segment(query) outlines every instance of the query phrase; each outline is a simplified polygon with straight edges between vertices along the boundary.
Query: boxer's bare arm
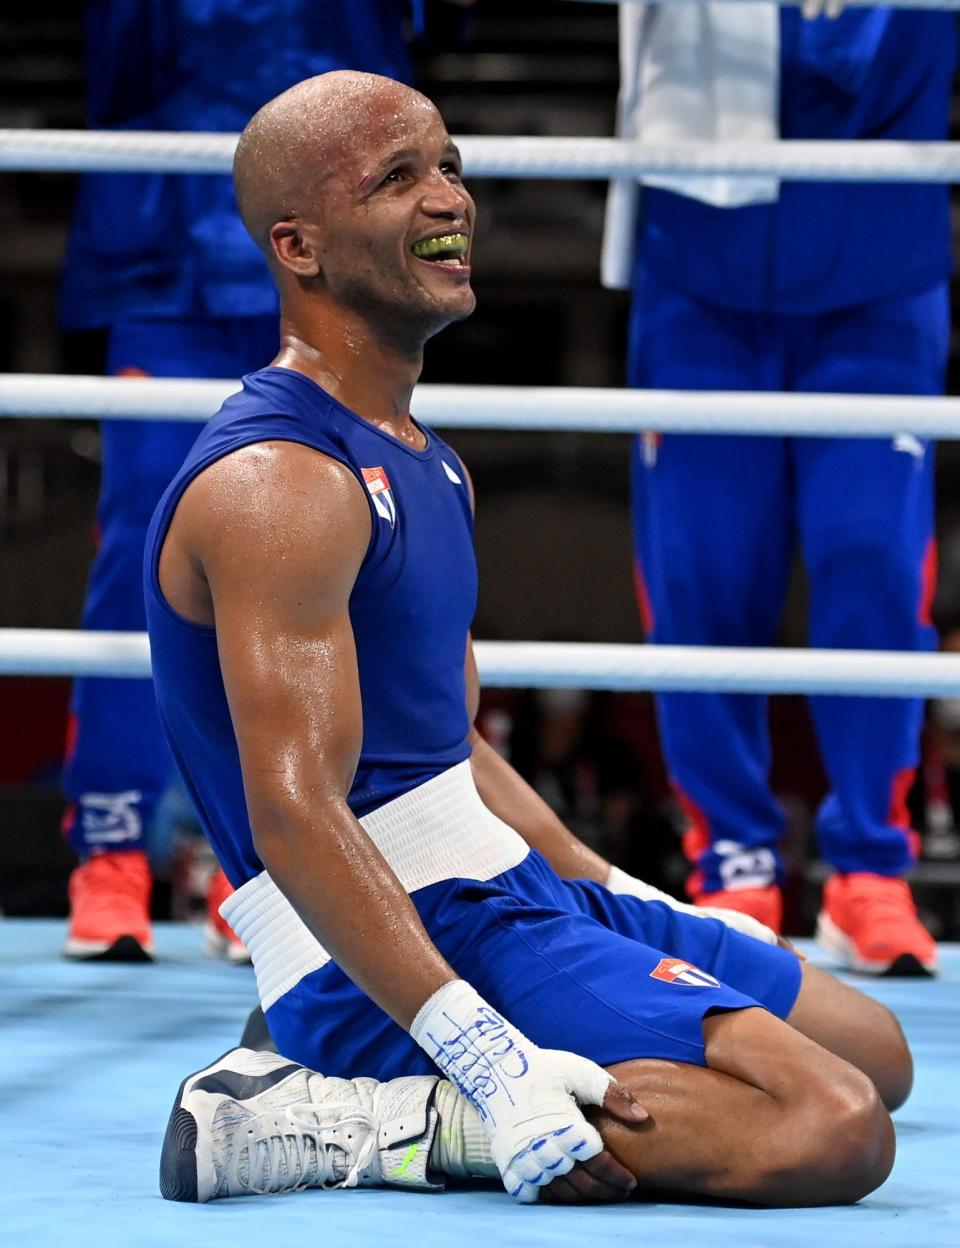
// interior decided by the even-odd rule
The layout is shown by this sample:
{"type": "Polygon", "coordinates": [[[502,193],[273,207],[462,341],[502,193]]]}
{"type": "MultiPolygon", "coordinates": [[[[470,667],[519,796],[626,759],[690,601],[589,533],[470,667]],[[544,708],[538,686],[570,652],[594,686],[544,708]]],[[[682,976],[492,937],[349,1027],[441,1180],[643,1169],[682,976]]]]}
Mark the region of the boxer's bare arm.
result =
{"type": "MultiPolygon", "coordinates": [[[[530,846],[542,854],[561,877],[587,879],[606,883],[611,865],[576,837],[518,772],[489,745],[474,726],[471,733],[471,766],[476,786],[484,803],[491,811],[517,831],[530,846]]],[[[468,713],[472,723],[476,715],[479,699],[479,682],[472,644],[468,642],[465,666],[468,713]]]]}
{"type": "MultiPolygon", "coordinates": [[[[520,774],[487,743],[475,726],[480,696],[480,686],[472,639],[468,637],[464,666],[467,712],[471,727],[471,769],[478,792],[487,808],[516,830],[531,847],[541,853],[561,877],[571,879],[589,879],[606,884],[610,871],[610,864],[576,837],[520,774]]],[[[471,502],[471,508],[475,510],[475,493],[471,475],[461,459],[461,463],[471,502]]]]}
{"type": "Polygon", "coordinates": [[[569,879],[589,879],[605,884],[610,872],[610,864],[573,834],[539,795],[483,738],[475,728],[471,736],[472,751],[471,762],[475,783],[485,805],[508,824],[517,830],[528,844],[542,854],[561,877],[569,879]]]}
{"type": "Polygon", "coordinates": [[[344,466],[299,444],[278,441],[245,448],[212,465],[190,485],[178,507],[160,559],[161,586],[172,607],[203,624],[215,621],[220,662],[242,763],[248,810],[257,850],[272,877],[311,930],[354,981],[406,1029],[422,1004],[455,975],[431,942],[409,898],[346,804],[363,736],[360,695],[348,599],[370,538],[369,508],[355,477],[344,466]]]}

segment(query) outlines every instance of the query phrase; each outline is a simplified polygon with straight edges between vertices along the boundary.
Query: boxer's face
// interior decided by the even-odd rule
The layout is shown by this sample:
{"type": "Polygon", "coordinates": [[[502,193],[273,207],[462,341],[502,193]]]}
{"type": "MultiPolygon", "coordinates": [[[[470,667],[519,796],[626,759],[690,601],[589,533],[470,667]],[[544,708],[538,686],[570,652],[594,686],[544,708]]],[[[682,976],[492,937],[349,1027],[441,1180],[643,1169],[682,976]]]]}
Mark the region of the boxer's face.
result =
{"type": "Polygon", "coordinates": [[[334,300],[405,336],[412,331],[423,339],[472,312],[476,301],[470,283],[475,204],[462,183],[459,154],[434,106],[423,97],[402,88],[362,111],[352,131],[338,138],[336,157],[317,197],[316,241],[319,276],[327,294],[334,300]]]}

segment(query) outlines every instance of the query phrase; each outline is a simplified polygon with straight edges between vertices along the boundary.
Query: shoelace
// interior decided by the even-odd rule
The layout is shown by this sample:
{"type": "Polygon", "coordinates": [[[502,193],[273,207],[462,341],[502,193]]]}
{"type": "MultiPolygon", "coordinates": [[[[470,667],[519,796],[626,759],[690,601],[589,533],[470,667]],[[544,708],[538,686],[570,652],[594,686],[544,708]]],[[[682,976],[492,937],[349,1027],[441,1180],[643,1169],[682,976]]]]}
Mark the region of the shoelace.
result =
{"type": "Polygon", "coordinates": [[[310,1187],[356,1186],[360,1175],[369,1162],[377,1144],[377,1122],[370,1113],[349,1105],[324,1105],[323,1111],[338,1115],[335,1122],[320,1118],[318,1106],[293,1105],[277,1112],[264,1113],[241,1124],[234,1137],[232,1155],[226,1169],[228,1189],[231,1193],[269,1194],[290,1193],[310,1187]],[[364,1130],[365,1137],[343,1179],[338,1178],[335,1169],[336,1155],[351,1157],[349,1126],[364,1130]],[[239,1177],[240,1158],[245,1146],[248,1154],[248,1181],[244,1184],[239,1177]],[[334,1131],[337,1138],[329,1138],[334,1131]]]}
{"type": "Polygon", "coordinates": [[[852,886],[849,892],[849,904],[851,909],[859,913],[863,919],[876,924],[895,923],[906,921],[915,922],[916,916],[908,886],[903,880],[892,879],[887,883],[879,886],[871,882],[852,886]]]}

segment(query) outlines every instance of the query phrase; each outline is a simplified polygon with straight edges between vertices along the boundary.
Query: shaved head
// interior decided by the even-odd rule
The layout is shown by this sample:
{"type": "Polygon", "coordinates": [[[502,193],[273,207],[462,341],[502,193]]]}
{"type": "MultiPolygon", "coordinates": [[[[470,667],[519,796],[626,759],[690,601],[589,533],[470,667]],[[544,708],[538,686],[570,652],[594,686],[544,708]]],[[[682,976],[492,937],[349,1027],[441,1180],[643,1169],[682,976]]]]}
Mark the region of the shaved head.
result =
{"type": "Polygon", "coordinates": [[[370,334],[403,342],[406,353],[419,353],[428,336],[474,310],[468,257],[476,208],[462,181],[459,153],[432,101],[403,84],[385,77],[352,71],[333,71],[304,80],[262,106],[242,132],[233,161],[238,208],[247,229],[268,260],[279,293],[284,324],[315,342],[329,343],[348,331],[356,341],[370,334]]]}
{"type": "Polygon", "coordinates": [[[367,137],[382,133],[391,121],[412,110],[437,116],[435,106],[425,97],[405,85],[383,76],[351,71],[333,71],[304,80],[267,103],[253,117],[240,136],[232,172],[241,219],[257,245],[270,256],[269,234],[274,223],[302,218],[315,205],[323,185],[346,154],[355,152],[367,137]]]}

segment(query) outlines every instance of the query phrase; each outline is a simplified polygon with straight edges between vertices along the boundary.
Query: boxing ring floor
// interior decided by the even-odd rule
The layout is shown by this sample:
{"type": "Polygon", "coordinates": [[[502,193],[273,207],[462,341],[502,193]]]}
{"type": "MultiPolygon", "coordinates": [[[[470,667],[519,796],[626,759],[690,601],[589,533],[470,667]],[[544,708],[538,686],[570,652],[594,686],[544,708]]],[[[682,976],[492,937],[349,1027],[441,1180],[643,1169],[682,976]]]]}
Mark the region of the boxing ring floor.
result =
{"type": "Polygon", "coordinates": [[[204,1248],[250,1243],[457,1248],[464,1245],[553,1246],[630,1243],[660,1248],[706,1240],[714,1248],[845,1248],[867,1244],[958,1248],[960,1239],[960,946],[943,946],[943,971],[939,981],[882,981],[869,986],[903,1021],[918,1063],[915,1094],[897,1117],[899,1147],[896,1168],[886,1186],[854,1208],[770,1211],[703,1204],[636,1204],[603,1208],[521,1208],[494,1187],[434,1195],[372,1190],[226,1200],[202,1206],[165,1203],[156,1188],[160,1141],[179,1080],[236,1043],[255,995],[252,971],[204,958],[198,928],[159,924],[156,965],[68,965],[58,956],[65,926],[57,921],[0,921],[0,1245],[145,1248],[203,1244],[204,1248]]]}

